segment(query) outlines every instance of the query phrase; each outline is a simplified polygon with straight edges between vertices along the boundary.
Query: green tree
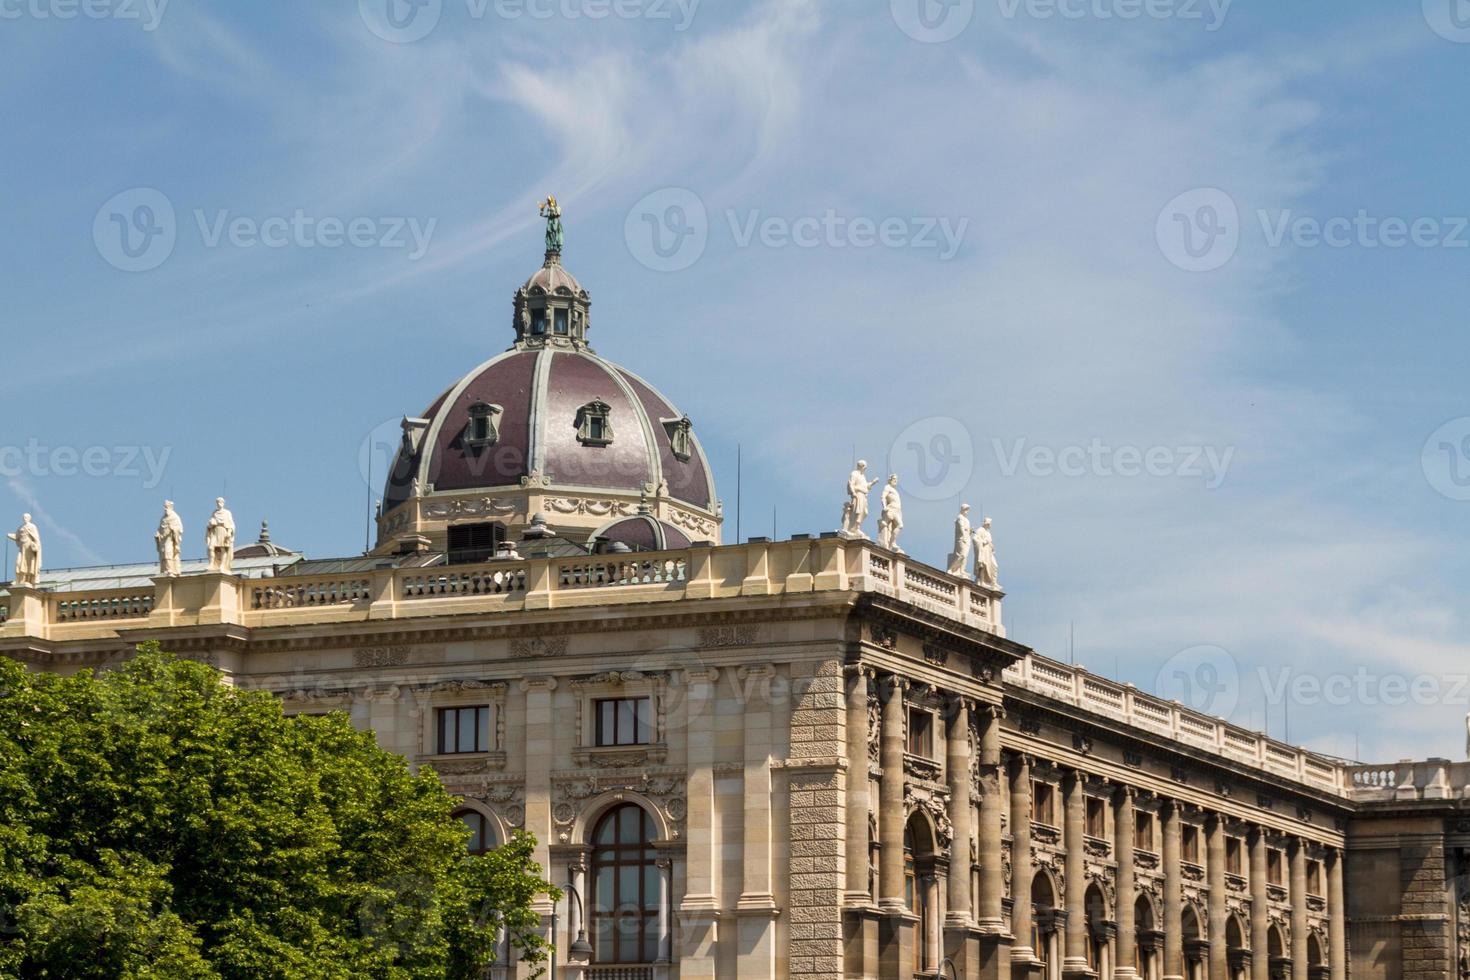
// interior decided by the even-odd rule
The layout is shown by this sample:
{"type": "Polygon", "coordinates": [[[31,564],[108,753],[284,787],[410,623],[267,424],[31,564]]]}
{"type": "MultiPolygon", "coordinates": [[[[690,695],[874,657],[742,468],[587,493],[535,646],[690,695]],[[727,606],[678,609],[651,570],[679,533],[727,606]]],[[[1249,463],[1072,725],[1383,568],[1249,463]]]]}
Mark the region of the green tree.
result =
{"type": "Polygon", "coordinates": [[[0,978],[341,978],[473,978],[492,962],[501,930],[523,959],[541,963],[546,952],[531,905],[540,896],[558,897],[532,860],[533,839],[521,834],[487,856],[468,856],[466,828],[452,816],[455,803],[431,770],[413,774],[403,758],[381,750],[371,734],[355,731],[341,712],[324,718],[285,718],[274,695],[233,689],[212,668],[168,656],[149,644],[119,670],[68,677],[33,672],[0,656],[0,978]]]}

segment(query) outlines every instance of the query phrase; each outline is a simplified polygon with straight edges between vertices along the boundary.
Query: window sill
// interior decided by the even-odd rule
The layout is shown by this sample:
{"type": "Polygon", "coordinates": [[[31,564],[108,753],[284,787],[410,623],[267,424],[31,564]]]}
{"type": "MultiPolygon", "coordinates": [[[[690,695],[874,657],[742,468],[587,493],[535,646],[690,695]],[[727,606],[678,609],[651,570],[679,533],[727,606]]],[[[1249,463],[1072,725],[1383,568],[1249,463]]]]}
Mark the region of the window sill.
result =
{"type": "Polygon", "coordinates": [[[419,758],[420,765],[431,767],[438,773],[445,775],[460,775],[503,770],[507,763],[507,754],[501,750],[496,752],[435,754],[419,758]]]}
{"type": "Polygon", "coordinates": [[[573,749],[573,759],[578,765],[605,768],[630,767],[664,762],[668,753],[667,743],[656,743],[647,745],[580,747],[573,749]]]}

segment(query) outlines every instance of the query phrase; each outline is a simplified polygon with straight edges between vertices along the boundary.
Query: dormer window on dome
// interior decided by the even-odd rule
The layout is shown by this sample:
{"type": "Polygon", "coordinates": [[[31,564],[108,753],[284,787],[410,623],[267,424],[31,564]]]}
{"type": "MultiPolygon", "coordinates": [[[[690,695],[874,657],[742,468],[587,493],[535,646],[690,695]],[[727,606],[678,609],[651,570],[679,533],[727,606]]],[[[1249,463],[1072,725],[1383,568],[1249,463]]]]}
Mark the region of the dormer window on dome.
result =
{"type": "Polygon", "coordinates": [[[669,437],[673,455],[682,462],[689,462],[692,456],[692,423],[688,416],[673,420],[664,420],[663,424],[669,437]]]}
{"type": "Polygon", "coordinates": [[[602,401],[595,401],[583,407],[578,411],[576,422],[578,433],[577,439],[584,445],[598,447],[610,445],[613,440],[613,431],[610,418],[611,407],[602,401]]]}
{"type": "Polygon", "coordinates": [[[482,402],[474,402],[468,409],[469,420],[466,430],[466,442],[469,447],[475,448],[493,445],[499,441],[499,421],[504,411],[502,406],[482,402]]]}

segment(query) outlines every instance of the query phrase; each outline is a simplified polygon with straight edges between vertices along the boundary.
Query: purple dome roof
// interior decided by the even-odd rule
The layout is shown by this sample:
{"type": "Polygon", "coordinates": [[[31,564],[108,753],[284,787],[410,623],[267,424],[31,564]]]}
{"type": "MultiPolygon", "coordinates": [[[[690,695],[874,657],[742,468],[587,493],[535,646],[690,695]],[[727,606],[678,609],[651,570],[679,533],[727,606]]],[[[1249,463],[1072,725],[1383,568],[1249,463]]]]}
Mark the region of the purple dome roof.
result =
{"type": "Polygon", "coordinates": [[[657,551],[685,549],[691,546],[690,538],[677,528],[648,515],[639,515],[633,517],[623,518],[605,525],[593,533],[592,540],[610,544],[617,543],[623,544],[635,551],[657,551]]]}
{"type": "Polygon", "coordinates": [[[428,423],[415,445],[407,439],[390,475],[384,498],[385,513],[419,493],[517,487],[540,478],[546,486],[592,492],[604,490],[636,494],[665,484],[668,497],[708,512],[714,510],[713,479],[701,446],[688,427],[687,418],[646,381],[586,350],[547,347],[511,350],[478,367],[436,400],[422,417],[428,423]],[[471,419],[488,408],[493,418],[493,437],[475,442],[471,419]],[[608,439],[592,438],[584,424],[588,410],[604,418],[608,439]]]}

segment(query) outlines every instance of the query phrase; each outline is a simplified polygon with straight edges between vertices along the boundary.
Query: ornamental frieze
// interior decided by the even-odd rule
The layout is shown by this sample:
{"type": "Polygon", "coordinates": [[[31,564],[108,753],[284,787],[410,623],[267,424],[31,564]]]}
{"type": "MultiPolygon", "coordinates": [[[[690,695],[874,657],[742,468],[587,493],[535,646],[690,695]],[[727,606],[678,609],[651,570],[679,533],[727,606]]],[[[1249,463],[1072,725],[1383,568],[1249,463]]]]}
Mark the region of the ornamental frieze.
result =
{"type": "Polygon", "coordinates": [[[564,656],[567,652],[569,642],[567,637],[560,637],[542,638],[535,638],[510,641],[510,651],[513,656],[520,658],[536,658],[564,656]]]}
{"type": "Polygon", "coordinates": [[[701,649],[709,649],[750,646],[758,642],[760,635],[760,626],[755,624],[725,626],[700,627],[697,632],[698,636],[697,647],[701,649]]]}
{"type": "Polygon", "coordinates": [[[589,774],[553,780],[551,797],[554,831],[560,843],[571,843],[572,828],[586,801],[603,793],[624,790],[638,793],[650,800],[658,807],[668,823],[671,840],[682,840],[688,812],[684,777],[682,773],[646,773],[619,775],[589,774]]]}

